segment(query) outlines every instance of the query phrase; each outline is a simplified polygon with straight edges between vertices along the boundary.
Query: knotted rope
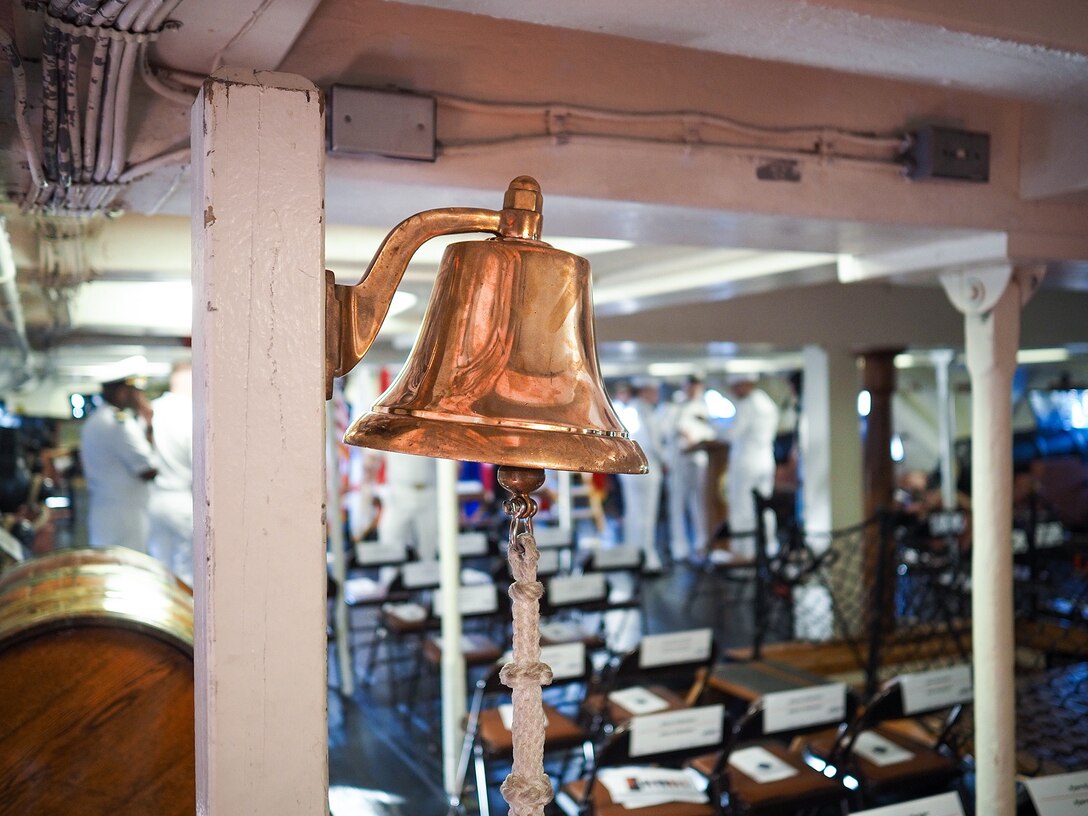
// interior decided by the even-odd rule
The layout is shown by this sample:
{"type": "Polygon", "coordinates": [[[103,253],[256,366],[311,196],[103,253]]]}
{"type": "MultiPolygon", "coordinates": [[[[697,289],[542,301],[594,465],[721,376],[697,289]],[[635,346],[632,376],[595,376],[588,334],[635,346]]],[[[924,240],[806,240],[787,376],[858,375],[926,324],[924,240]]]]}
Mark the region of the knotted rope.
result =
{"type": "Polygon", "coordinates": [[[508,590],[512,601],[513,661],[504,666],[500,674],[501,681],[512,689],[513,714],[511,727],[513,748],[512,771],[501,786],[502,795],[509,804],[511,816],[542,816],[544,806],[553,799],[551,782],[543,770],[543,754],[547,721],[542,702],[542,686],[552,683],[552,672],[548,665],[540,661],[539,603],[544,587],[537,579],[538,551],[532,529],[531,517],[536,513],[536,504],[527,494],[517,494],[504,506],[512,518],[508,558],[514,582],[508,590]]]}

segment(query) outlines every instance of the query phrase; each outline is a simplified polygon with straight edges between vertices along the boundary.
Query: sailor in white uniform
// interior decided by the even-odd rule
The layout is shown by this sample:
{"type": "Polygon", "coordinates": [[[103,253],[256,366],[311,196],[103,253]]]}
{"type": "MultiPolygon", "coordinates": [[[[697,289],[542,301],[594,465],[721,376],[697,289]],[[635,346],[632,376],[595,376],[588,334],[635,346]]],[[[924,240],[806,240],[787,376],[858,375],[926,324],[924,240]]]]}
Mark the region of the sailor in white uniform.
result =
{"type": "Polygon", "coordinates": [[[624,540],[627,545],[639,548],[643,554],[643,569],[651,574],[662,571],[661,559],[656,547],[657,525],[663,476],[662,439],[658,423],[659,417],[655,410],[658,397],[658,385],[651,381],[636,382],[637,391],[634,398],[624,405],[620,415],[631,438],[641,447],[647,458],[649,469],[645,475],[620,474],[619,478],[624,502],[624,540]]]}
{"type": "Polygon", "coordinates": [[[704,383],[700,378],[690,377],[685,388],[686,398],[673,413],[674,425],[669,431],[672,441],[667,446],[669,453],[669,509],[670,543],[673,560],[678,562],[700,554],[707,547],[709,535],[706,509],[709,455],[705,449],[698,447],[716,438],[716,433],[710,422],[704,383]]]}
{"type": "Polygon", "coordinates": [[[109,382],[102,384],[102,403],[84,423],[81,435],[81,455],[89,496],[88,528],[90,545],[94,547],[123,546],[146,552],[148,544],[148,506],[149,484],[157,474],[149,431],[150,408],[134,377],[109,382]]]}
{"type": "MultiPolygon", "coordinates": [[[[734,398],[736,413],[733,421],[726,433],[726,439],[730,444],[727,495],[729,506],[729,526],[732,533],[749,533],[757,529],[753,489],[768,500],[773,492],[775,471],[774,442],[779,423],[779,411],[775,403],[763,390],[759,389],[751,376],[738,374],[730,377],[729,386],[734,398]]],[[[731,550],[735,558],[747,560],[755,557],[755,539],[749,535],[731,539],[731,550]]],[[[774,555],[775,530],[773,513],[766,511],[768,554],[774,555]]]]}
{"type": "Polygon", "coordinates": [[[176,363],[171,373],[169,390],[152,402],[153,412],[152,422],[154,445],[157,456],[158,474],[150,487],[150,528],[149,551],[189,585],[193,584],[193,509],[192,428],[193,424],[191,364],[186,361],[176,363]]]}
{"type": "Polygon", "coordinates": [[[385,454],[385,489],[378,529],[379,543],[384,545],[403,544],[414,548],[420,560],[436,559],[437,555],[438,526],[437,521],[437,464],[434,458],[389,452],[385,454]]]}

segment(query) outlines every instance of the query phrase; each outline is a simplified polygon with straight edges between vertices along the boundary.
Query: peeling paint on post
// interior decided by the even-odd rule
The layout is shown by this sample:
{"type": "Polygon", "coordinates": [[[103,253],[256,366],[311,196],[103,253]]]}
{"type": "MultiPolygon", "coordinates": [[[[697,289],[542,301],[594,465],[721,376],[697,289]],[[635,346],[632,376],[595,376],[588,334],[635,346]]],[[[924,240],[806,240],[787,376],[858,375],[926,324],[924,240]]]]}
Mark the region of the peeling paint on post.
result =
{"type": "Polygon", "coordinates": [[[327,770],[324,477],[324,269],[323,246],[324,128],[317,89],[305,79],[285,74],[224,69],[207,80],[193,110],[193,151],[194,369],[194,482],[196,518],[196,671],[197,811],[208,816],[245,816],[268,813],[319,816],[327,813],[327,770]]]}

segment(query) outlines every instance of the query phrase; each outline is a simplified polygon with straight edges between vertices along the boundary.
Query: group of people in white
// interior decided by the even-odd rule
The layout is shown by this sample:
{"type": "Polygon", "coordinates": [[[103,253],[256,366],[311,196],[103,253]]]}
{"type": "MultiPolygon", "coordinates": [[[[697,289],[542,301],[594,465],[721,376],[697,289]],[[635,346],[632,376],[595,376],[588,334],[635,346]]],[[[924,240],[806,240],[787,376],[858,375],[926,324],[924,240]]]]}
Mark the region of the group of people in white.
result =
{"type": "Polygon", "coordinates": [[[170,375],[169,389],[154,401],[147,401],[141,377],[127,376],[102,384],[101,404],[82,425],[80,454],[88,492],[88,536],[91,547],[122,546],[150,553],[191,586],[193,578],[192,549],[193,530],[192,403],[192,365],[186,361],[175,364],[170,375]]]}
{"type": "MultiPolygon", "coordinates": [[[[645,567],[649,573],[663,570],[657,540],[663,484],[666,496],[668,551],[674,563],[703,558],[711,542],[707,518],[709,444],[716,441],[729,444],[729,461],[726,483],[730,545],[716,556],[748,561],[755,556],[756,513],[752,490],[769,499],[773,491],[775,470],[774,443],[779,427],[779,408],[749,374],[731,374],[728,383],[735,413],[725,432],[719,433],[711,419],[704,381],[694,376],[671,399],[665,398],[661,384],[651,380],[635,380],[631,389],[621,387],[616,393],[615,404],[631,437],[640,444],[648,459],[650,471],[646,476],[622,475],[620,481],[624,504],[623,537],[625,543],[642,548],[645,567]]],[[[773,525],[768,531],[768,538],[773,538],[773,525]]]]}
{"type": "MultiPolygon", "coordinates": [[[[623,501],[622,542],[642,549],[644,569],[652,573],[664,570],[658,539],[662,497],[666,497],[666,545],[662,548],[675,564],[703,557],[712,541],[707,519],[708,445],[716,441],[730,445],[726,487],[730,544],[725,557],[746,561],[754,556],[756,519],[752,490],[770,498],[775,474],[774,442],[779,426],[779,408],[750,375],[731,375],[728,384],[735,414],[722,434],[712,420],[703,380],[693,376],[672,396],[659,382],[639,379],[615,392],[616,408],[626,428],[648,457],[649,473],[619,476],[623,501]]],[[[92,547],[125,546],[151,553],[187,582],[192,583],[192,367],[184,361],[174,366],[168,391],[149,403],[137,378],[127,377],[102,384],[102,404],[84,423],[80,450],[89,494],[88,533],[92,547]]],[[[385,481],[378,535],[380,543],[409,543],[421,559],[436,558],[436,473],[434,460],[400,454],[385,454],[385,481]]]]}
{"type": "MultiPolygon", "coordinates": [[[[644,475],[623,475],[619,477],[624,509],[619,541],[642,550],[644,571],[655,574],[665,569],[664,554],[675,564],[705,558],[714,532],[708,528],[707,508],[709,444],[719,442],[729,445],[729,462],[726,483],[729,529],[728,548],[716,550],[712,557],[746,561],[754,558],[756,519],[752,490],[769,499],[774,487],[775,465],[774,444],[779,428],[779,408],[751,375],[741,374],[730,376],[728,386],[735,413],[723,432],[712,419],[704,381],[692,376],[674,396],[659,382],[639,378],[616,389],[614,404],[625,427],[647,456],[650,471],[644,475]],[[667,523],[660,549],[658,543],[663,498],[667,523]]],[[[408,544],[423,559],[436,557],[437,526],[434,510],[437,500],[436,471],[433,459],[399,454],[383,454],[385,464],[384,485],[376,489],[382,500],[377,532],[379,544],[408,544]]],[[[768,543],[774,538],[773,518],[765,518],[768,543]]]]}

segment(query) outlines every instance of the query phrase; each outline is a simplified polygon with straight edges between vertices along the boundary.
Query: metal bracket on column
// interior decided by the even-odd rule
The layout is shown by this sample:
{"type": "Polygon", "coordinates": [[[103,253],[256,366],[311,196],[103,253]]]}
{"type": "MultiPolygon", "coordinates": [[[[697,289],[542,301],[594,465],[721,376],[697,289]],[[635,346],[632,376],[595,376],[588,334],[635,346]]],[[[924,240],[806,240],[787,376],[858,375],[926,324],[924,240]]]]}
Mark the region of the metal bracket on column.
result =
{"type": "Polygon", "coordinates": [[[940,280],[950,301],[962,314],[984,314],[992,310],[1007,287],[1014,281],[1020,289],[1021,307],[1028,302],[1040,285],[1045,274],[1045,266],[1041,264],[1015,265],[1007,263],[953,269],[940,274],[940,280]]]}

